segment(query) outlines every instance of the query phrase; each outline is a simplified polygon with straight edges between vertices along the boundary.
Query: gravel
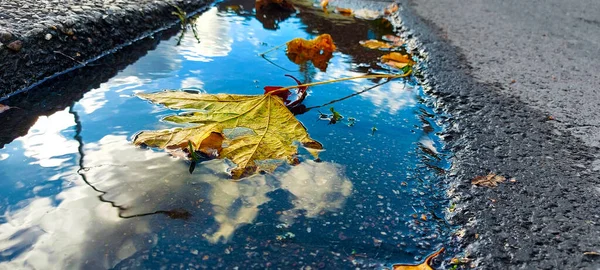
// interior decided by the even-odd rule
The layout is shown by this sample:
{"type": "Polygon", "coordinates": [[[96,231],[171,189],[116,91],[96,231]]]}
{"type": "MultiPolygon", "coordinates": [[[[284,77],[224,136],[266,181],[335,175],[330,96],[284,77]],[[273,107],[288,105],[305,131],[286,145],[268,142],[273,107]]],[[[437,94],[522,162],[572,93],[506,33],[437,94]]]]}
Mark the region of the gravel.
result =
{"type": "Polygon", "coordinates": [[[0,1],[0,71],[0,100],[15,92],[29,88],[38,82],[97,58],[114,49],[146,36],[155,31],[176,23],[178,18],[170,13],[175,10],[174,5],[182,8],[190,13],[207,5],[208,0],[167,0],[163,1],[141,0],[41,0],[34,1],[25,0],[0,1]]]}

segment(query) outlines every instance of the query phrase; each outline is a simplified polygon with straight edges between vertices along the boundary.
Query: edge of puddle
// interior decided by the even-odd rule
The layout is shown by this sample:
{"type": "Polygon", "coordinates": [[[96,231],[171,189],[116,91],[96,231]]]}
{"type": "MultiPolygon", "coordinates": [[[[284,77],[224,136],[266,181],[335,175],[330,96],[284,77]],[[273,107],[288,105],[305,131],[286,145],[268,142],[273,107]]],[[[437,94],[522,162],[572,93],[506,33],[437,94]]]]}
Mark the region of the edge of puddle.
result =
{"type": "Polygon", "coordinates": [[[416,2],[403,0],[399,18],[396,22],[404,34],[418,44],[419,53],[425,56],[428,67],[424,77],[431,89],[426,93],[436,98],[443,110],[452,115],[444,134],[444,140],[449,146],[453,154],[451,171],[448,175],[450,200],[456,207],[454,212],[447,216],[449,222],[459,227],[452,241],[452,247],[444,255],[443,267],[450,267],[449,258],[469,258],[469,262],[461,265],[459,269],[475,268],[480,269],[555,269],[566,265],[581,269],[593,269],[600,266],[600,259],[596,256],[585,256],[585,252],[596,251],[600,248],[595,240],[600,238],[600,223],[594,221],[600,219],[600,208],[593,206],[600,202],[600,193],[593,193],[600,184],[599,172],[593,170],[594,153],[600,152],[600,148],[589,147],[567,132],[559,131],[545,113],[527,106],[517,98],[501,95],[502,84],[481,83],[471,76],[471,67],[460,50],[444,38],[443,31],[433,23],[418,16],[411,7],[416,2]],[[495,173],[511,178],[515,178],[516,182],[506,182],[493,189],[473,186],[470,182],[475,176],[495,173]]]}

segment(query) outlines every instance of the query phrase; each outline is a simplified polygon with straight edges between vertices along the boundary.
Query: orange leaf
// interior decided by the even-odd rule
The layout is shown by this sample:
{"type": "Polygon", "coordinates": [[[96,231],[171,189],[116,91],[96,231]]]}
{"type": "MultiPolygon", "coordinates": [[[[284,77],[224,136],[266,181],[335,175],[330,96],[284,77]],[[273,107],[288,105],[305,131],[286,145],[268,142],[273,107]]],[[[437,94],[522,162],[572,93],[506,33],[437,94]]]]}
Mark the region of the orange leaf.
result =
{"type": "Polygon", "coordinates": [[[364,41],[360,41],[359,43],[364,47],[371,49],[389,49],[393,47],[393,46],[388,43],[376,40],[368,40],[364,41]]]}
{"type": "Polygon", "coordinates": [[[397,4],[396,3],[392,3],[392,4],[388,6],[388,7],[384,9],[384,13],[385,15],[389,15],[397,11],[398,11],[399,8],[397,4]]]}
{"type": "Polygon", "coordinates": [[[396,52],[392,52],[381,57],[381,62],[387,65],[400,69],[408,65],[412,65],[415,63],[414,62],[409,55],[404,55],[400,53],[396,52]]]}
{"type": "Polygon", "coordinates": [[[331,59],[333,51],[335,51],[336,47],[330,35],[328,34],[323,34],[312,40],[306,40],[301,38],[297,38],[287,42],[287,57],[293,62],[297,64],[302,64],[308,61],[312,61],[315,66],[316,67],[323,71],[326,69],[329,60],[331,59]]]}
{"type": "Polygon", "coordinates": [[[444,250],[443,246],[441,249],[434,253],[428,256],[423,263],[417,265],[397,264],[393,265],[393,270],[433,270],[433,269],[430,265],[432,259],[436,257],[442,252],[444,251],[444,250]]]}
{"type": "Polygon", "coordinates": [[[336,7],[336,11],[341,14],[347,16],[352,15],[352,9],[346,8],[342,8],[336,7]]]}

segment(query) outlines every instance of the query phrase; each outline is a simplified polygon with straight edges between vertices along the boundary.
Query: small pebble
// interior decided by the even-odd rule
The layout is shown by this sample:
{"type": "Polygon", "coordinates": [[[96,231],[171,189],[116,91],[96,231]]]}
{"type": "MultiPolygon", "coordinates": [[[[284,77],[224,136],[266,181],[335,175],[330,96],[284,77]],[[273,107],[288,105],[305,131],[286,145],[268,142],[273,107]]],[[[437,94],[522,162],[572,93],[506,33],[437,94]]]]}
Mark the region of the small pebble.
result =
{"type": "Polygon", "coordinates": [[[45,39],[47,40],[51,40],[53,36],[51,36],[53,35],[49,33],[45,35],[45,39]]]}

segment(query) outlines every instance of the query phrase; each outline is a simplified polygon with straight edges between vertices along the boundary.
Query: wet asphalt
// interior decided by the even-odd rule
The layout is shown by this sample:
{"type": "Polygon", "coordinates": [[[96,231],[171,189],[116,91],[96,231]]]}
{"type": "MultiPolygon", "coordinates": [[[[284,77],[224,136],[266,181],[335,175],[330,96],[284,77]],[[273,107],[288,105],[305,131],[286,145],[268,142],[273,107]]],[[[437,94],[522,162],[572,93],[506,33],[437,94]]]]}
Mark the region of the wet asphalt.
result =
{"type": "Polygon", "coordinates": [[[598,107],[600,79],[597,74],[600,36],[600,3],[593,1],[563,2],[555,1],[403,1],[402,19],[405,31],[409,31],[426,53],[427,79],[432,87],[431,94],[439,98],[440,106],[454,117],[447,123],[447,139],[455,153],[453,171],[449,176],[451,197],[456,204],[456,209],[448,218],[460,228],[457,232],[459,245],[447,256],[466,257],[471,260],[466,266],[481,269],[600,269],[600,239],[600,185],[598,107]],[[492,172],[516,180],[503,183],[496,188],[475,187],[469,183],[473,178],[492,172]]]}
{"type": "MultiPolygon", "coordinates": [[[[482,1],[478,0],[450,1],[401,1],[399,24],[405,36],[416,41],[418,54],[424,59],[424,79],[430,87],[429,93],[439,99],[439,108],[452,116],[446,123],[445,139],[454,152],[453,167],[446,179],[453,204],[446,218],[458,228],[452,246],[448,248],[442,268],[451,268],[447,261],[453,257],[464,257],[466,263],[459,267],[482,269],[600,269],[600,244],[600,151],[599,88],[600,22],[600,2],[592,0],[566,2],[556,1],[482,1]],[[472,178],[491,172],[512,178],[515,182],[506,182],[493,189],[470,185],[472,178]]],[[[0,49],[0,83],[2,91],[0,98],[56,73],[79,65],[116,46],[138,38],[135,33],[147,32],[164,26],[173,19],[162,3],[146,1],[77,1],[79,8],[52,9],[55,1],[41,1],[52,11],[40,19],[34,17],[31,1],[13,1],[0,4],[0,26],[4,45],[0,49]],[[129,5],[138,3],[149,16],[132,7],[104,11],[102,4],[129,5]],[[6,47],[17,39],[24,41],[18,53],[6,47]]],[[[385,1],[369,1],[370,6],[387,5],[385,1]]],[[[204,4],[178,1],[191,8],[204,4]]]]}

